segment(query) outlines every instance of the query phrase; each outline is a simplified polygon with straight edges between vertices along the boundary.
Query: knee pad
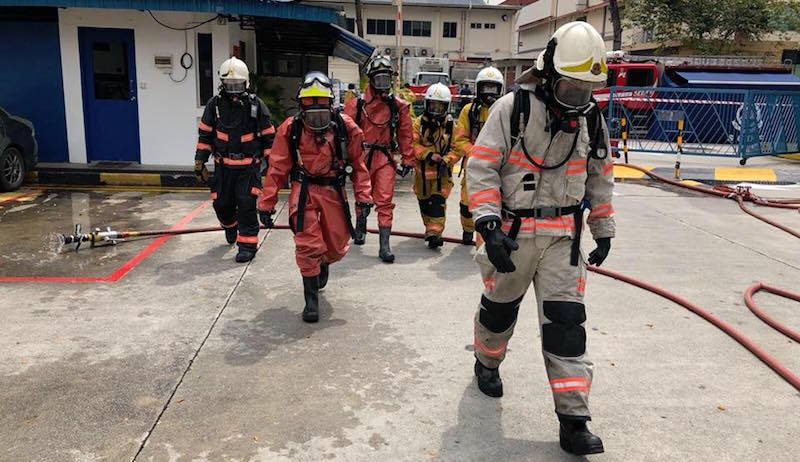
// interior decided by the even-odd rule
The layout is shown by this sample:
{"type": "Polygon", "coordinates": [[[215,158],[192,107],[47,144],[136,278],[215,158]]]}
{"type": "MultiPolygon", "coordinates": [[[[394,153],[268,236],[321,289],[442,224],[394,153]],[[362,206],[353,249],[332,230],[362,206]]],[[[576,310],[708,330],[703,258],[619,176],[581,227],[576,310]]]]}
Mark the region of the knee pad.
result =
{"type": "Polygon", "coordinates": [[[445,216],[445,208],[446,200],[444,197],[437,194],[433,194],[430,198],[428,202],[428,216],[436,218],[440,218],[445,216]]]}
{"type": "Polygon", "coordinates": [[[466,204],[461,203],[460,206],[460,213],[462,217],[467,218],[472,218],[473,216],[469,209],[468,205],[466,204]]]}
{"type": "Polygon", "coordinates": [[[582,356],[585,352],[586,332],[582,325],[586,319],[584,304],[579,302],[555,301],[543,301],[543,314],[552,322],[542,325],[542,344],[545,351],[559,356],[570,357],[582,356]]]}
{"type": "Polygon", "coordinates": [[[501,303],[492,301],[482,295],[481,302],[481,309],[479,315],[479,322],[486,328],[492,332],[497,333],[505,332],[516,321],[522,296],[517,299],[510,302],[501,303]]]}
{"type": "Polygon", "coordinates": [[[419,199],[418,202],[421,213],[427,216],[430,216],[429,209],[429,199],[419,199]]]}

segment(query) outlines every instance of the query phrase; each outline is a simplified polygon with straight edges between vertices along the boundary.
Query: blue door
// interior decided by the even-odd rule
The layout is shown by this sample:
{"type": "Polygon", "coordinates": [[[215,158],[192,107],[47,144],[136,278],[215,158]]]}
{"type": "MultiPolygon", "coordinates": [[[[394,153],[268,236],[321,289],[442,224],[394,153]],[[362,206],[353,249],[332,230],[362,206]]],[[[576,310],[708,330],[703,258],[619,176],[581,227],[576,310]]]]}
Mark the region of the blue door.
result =
{"type": "Polygon", "coordinates": [[[135,72],[134,41],[133,30],[127,29],[78,28],[86,144],[88,161],[140,161],[140,151],[136,76],[135,72]]]}

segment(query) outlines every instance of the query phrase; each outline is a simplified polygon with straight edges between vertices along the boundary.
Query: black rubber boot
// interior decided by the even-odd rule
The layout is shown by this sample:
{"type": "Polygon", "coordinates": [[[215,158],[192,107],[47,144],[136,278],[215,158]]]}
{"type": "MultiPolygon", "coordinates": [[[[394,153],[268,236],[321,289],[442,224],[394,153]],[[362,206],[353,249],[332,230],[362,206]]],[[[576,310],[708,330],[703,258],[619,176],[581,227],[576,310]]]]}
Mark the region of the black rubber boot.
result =
{"type": "Polygon", "coordinates": [[[478,386],[481,392],[488,396],[498,398],[503,396],[503,388],[502,381],[499,375],[499,368],[492,369],[484,366],[476,358],[475,367],[475,375],[477,379],[478,386]]]}
{"type": "Polygon", "coordinates": [[[558,416],[560,424],[560,446],[565,451],[577,455],[583,455],[603,453],[604,449],[602,441],[599,437],[591,433],[587,428],[586,423],[589,419],[588,417],[572,416],[563,416],[559,414],[558,416]]]}
{"type": "Polygon", "coordinates": [[[474,245],[473,232],[463,231],[462,236],[462,245],[474,245]]]}
{"type": "Polygon", "coordinates": [[[302,315],[303,322],[311,323],[319,322],[319,303],[318,299],[319,285],[319,276],[314,276],[312,277],[303,277],[303,281],[305,305],[302,315]]]}
{"type": "Polygon", "coordinates": [[[320,265],[320,273],[318,277],[319,279],[319,289],[323,289],[327,285],[329,273],[329,262],[322,261],[320,265]]]}
{"type": "Polygon", "coordinates": [[[364,245],[367,231],[367,221],[366,217],[357,216],[354,241],[354,245],[364,245]]]}
{"type": "Polygon", "coordinates": [[[228,244],[233,244],[236,242],[238,233],[236,227],[231,227],[233,228],[225,228],[225,237],[228,244]]]}
{"type": "Polygon", "coordinates": [[[442,246],[443,245],[443,241],[440,235],[431,235],[426,238],[426,240],[428,243],[428,247],[431,249],[436,249],[442,246]]]}
{"type": "Polygon", "coordinates": [[[252,249],[244,248],[240,248],[235,258],[235,262],[243,263],[251,261],[256,255],[256,251],[252,249]]]}
{"type": "Polygon", "coordinates": [[[394,263],[395,258],[391,251],[389,241],[391,233],[391,227],[379,227],[379,239],[380,243],[379,256],[382,261],[386,263],[394,263]]]}

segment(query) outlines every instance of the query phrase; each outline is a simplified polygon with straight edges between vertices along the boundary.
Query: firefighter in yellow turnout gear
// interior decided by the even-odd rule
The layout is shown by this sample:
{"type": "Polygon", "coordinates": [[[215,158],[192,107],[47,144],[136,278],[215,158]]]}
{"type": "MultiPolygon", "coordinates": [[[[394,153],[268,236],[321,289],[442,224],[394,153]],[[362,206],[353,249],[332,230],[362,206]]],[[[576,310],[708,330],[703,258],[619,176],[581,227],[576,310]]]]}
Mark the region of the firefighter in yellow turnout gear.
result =
{"type": "Polygon", "coordinates": [[[423,114],[413,122],[413,151],[416,158],[414,190],[419,202],[420,211],[425,228],[425,238],[430,249],[435,249],[442,246],[443,242],[441,236],[444,229],[446,217],[446,202],[453,185],[452,168],[459,158],[455,151],[451,149],[454,123],[449,113],[451,93],[445,85],[438,83],[430,86],[426,92],[423,114]]]}
{"type": "Polygon", "coordinates": [[[488,117],[489,109],[496,100],[502,95],[504,82],[502,74],[496,67],[486,67],[479,72],[475,80],[477,96],[474,102],[466,104],[461,110],[454,133],[453,144],[456,153],[461,159],[461,168],[459,174],[461,178],[460,207],[460,213],[462,228],[462,245],[473,245],[474,223],[468,204],[466,170],[469,152],[488,117]]]}

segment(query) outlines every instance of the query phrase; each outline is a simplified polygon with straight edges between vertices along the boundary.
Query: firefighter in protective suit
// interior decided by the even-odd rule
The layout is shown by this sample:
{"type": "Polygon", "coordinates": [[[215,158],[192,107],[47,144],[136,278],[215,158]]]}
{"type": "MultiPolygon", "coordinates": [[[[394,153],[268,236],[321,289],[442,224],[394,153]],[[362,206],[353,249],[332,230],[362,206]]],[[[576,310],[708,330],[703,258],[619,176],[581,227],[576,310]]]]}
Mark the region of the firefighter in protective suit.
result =
{"type": "Polygon", "coordinates": [[[453,133],[453,120],[449,113],[451,93],[447,86],[437,82],[428,88],[425,95],[423,114],[413,122],[413,150],[416,160],[414,190],[418,200],[420,211],[425,229],[425,239],[432,250],[444,245],[441,236],[445,227],[446,203],[453,185],[452,168],[458,157],[451,148],[453,133]]]}
{"type": "Polygon", "coordinates": [[[520,88],[496,101],[470,153],[467,176],[469,206],[484,244],[475,252],[485,287],[474,322],[475,372],[479,389],[490,397],[502,397],[503,389],[498,369],[505,356],[522,299],[533,281],[538,308],[543,354],[560,427],[560,445],[565,450],[578,455],[603,452],[602,440],[588,430],[586,423],[590,418],[588,400],[593,374],[593,363],[587,358],[584,297],[586,269],[579,245],[585,208],[590,210],[587,222],[598,247],[589,254],[588,264],[600,265],[608,255],[615,228],[612,203],[613,169],[604,121],[591,98],[593,89],[604,85],[607,77],[606,51],[602,37],[586,22],[572,22],[558,28],[533,67],[519,78],[520,88]]]}
{"type": "Polygon", "coordinates": [[[238,243],[239,250],[235,258],[238,263],[253,260],[257,250],[259,225],[256,210],[256,201],[261,189],[260,164],[267,161],[275,131],[271,123],[269,109],[257,96],[247,93],[249,82],[249,72],[245,62],[233,57],[222,63],[219,70],[221,84],[219,93],[208,101],[198,127],[199,136],[195,156],[195,174],[201,182],[209,184],[214,208],[229,244],[238,243]],[[214,175],[210,176],[206,164],[213,153],[215,166],[214,175]]]}
{"type": "MultiPolygon", "coordinates": [[[[395,171],[402,176],[406,175],[414,168],[414,159],[412,149],[412,123],[409,110],[409,103],[391,93],[391,87],[393,76],[391,61],[388,57],[377,56],[368,63],[366,73],[369,78],[369,83],[363,95],[348,102],[344,109],[344,113],[354,120],[364,132],[364,146],[366,165],[370,173],[372,192],[378,220],[380,244],[379,257],[384,262],[393,264],[394,258],[389,243],[394,209],[393,198],[395,179],[395,171]],[[401,158],[400,165],[396,165],[394,155],[399,152],[401,158]]],[[[357,213],[356,235],[353,241],[357,246],[365,243],[367,221],[365,216],[357,213]]]]}
{"type": "Polygon", "coordinates": [[[503,74],[495,67],[486,67],[477,74],[475,81],[477,95],[474,101],[465,105],[461,110],[455,129],[453,143],[456,153],[461,159],[461,167],[459,175],[461,179],[460,210],[460,215],[462,227],[462,245],[473,245],[474,226],[473,218],[468,206],[466,179],[466,166],[468,162],[469,153],[488,116],[489,109],[502,94],[504,83],[503,74]]]}
{"type": "Polygon", "coordinates": [[[289,198],[289,219],[296,247],[296,262],[303,278],[305,305],[301,318],[307,322],[317,322],[319,318],[318,291],[327,284],[330,264],[340,261],[348,250],[353,228],[345,188],[346,177],[351,177],[356,198],[356,210],[363,216],[367,216],[372,206],[368,171],[364,163],[362,147],[363,135],[358,126],[347,116],[332,108],[334,96],[330,80],[322,72],[309,72],[299,87],[297,98],[300,110],[297,115],[286,119],[278,128],[270,158],[270,164],[258,202],[259,218],[267,228],[273,227],[273,218],[280,188],[291,178],[291,192],[289,198]]]}

